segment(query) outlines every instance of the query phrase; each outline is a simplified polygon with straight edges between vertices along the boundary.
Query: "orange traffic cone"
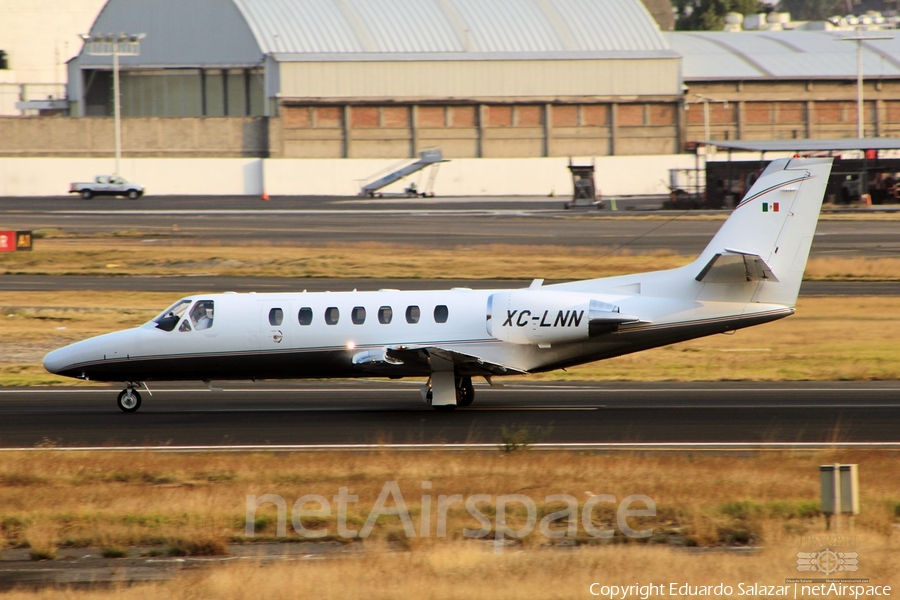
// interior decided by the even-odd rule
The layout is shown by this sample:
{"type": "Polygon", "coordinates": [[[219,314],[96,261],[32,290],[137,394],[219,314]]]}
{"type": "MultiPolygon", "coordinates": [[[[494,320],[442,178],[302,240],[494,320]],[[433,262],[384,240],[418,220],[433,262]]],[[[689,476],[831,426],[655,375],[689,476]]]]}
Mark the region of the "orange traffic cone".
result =
{"type": "Polygon", "coordinates": [[[268,201],[271,199],[270,198],[267,192],[266,192],[264,188],[262,192],[261,199],[264,201],[268,201]]]}

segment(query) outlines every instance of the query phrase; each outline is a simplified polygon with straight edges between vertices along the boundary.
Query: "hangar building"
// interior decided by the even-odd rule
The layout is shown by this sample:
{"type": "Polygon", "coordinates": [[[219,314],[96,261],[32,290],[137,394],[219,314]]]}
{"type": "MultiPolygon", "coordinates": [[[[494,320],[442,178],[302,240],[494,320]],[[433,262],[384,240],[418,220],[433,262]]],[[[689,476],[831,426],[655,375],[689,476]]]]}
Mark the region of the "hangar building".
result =
{"type": "MultiPolygon", "coordinates": [[[[639,0],[244,0],[108,0],[89,33],[146,33],[139,57],[121,57],[123,115],[127,117],[269,117],[268,146],[272,157],[401,157],[413,155],[423,148],[439,146],[447,157],[525,157],[624,154],[670,154],[682,148],[680,59],[639,0]]],[[[72,116],[111,115],[111,59],[82,53],[69,63],[69,103],[72,116]]]]}
{"type": "MultiPolygon", "coordinates": [[[[195,0],[107,0],[89,34],[145,33],[139,56],[121,56],[124,150],[129,157],[405,158],[431,147],[441,148],[446,158],[519,158],[576,156],[669,155],[690,151],[694,139],[740,140],[856,137],[856,42],[840,41],[852,31],[661,32],[640,0],[195,0]]],[[[68,113],[77,119],[0,118],[0,156],[109,156],[112,146],[112,92],[111,57],[81,53],[68,62],[68,113]]],[[[865,137],[900,135],[900,38],[894,29],[871,33],[891,38],[862,42],[865,83],[865,137]]]]}
{"type": "MultiPolygon", "coordinates": [[[[704,136],[703,100],[708,101],[710,138],[717,140],[766,140],[812,138],[848,138],[857,136],[857,54],[856,42],[842,39],[856,34],[852,30],[829,31],[689,32],[673,32],[664,34],[671,47],[683,58],[682,73],[687,89],[686,95],[688,140],[701,140],[704,136]]],[[[864,137],[894,137],[900,134],[900,36],[896,30],[870,31],[858,35],[886,38],[862,42],[864,85],[864,137]]]]}

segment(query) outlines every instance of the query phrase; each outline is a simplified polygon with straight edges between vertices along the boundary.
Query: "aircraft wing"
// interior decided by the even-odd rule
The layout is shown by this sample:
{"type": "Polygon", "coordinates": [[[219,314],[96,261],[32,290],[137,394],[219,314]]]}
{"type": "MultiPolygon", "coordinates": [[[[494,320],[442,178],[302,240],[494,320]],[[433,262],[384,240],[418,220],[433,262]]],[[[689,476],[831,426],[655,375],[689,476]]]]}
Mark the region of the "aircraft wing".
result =
{"type": "Polygon", "coordinates": [[[404,365],[408,368],[419,368],[425,372],[432,372],[436,363],[444,363],[463,375],[499,375],[524,374],[528,372],[511,366],[487,360],[478,356],[435,345],[404,345],[386,347],[378,351],[370,350],[361,353],[354,358],[354,363],[367,366],[380,373],[389,375],[392,366],[404,365]]]}

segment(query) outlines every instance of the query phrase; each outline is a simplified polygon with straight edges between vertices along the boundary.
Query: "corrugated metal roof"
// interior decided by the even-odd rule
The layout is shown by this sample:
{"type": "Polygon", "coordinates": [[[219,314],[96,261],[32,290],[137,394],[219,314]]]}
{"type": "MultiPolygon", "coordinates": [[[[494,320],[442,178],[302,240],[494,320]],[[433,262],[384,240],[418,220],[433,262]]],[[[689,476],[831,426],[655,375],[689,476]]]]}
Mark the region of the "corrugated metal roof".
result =
{"type": "MultiPolygon", "coordinates": [[[[801,31],[779,32],[671,32],[664,34],[673,49],[683,57],[682,73],[685,80],[746,79],[763,79],[856,78],[856,43],[840,40],[854,34],[844,31],[815,32],[801,31]]],[[[891,35],[892,39],[863,42],[863,69],[865,77],[900,77],[900,38],[895,31],[883,31],[876,35],[891,35]]]]}
{"type": "Polygon", "coordinates": [[[263,53],[271,53],[288,60],[314,59],[316,55],[339,59],[341,55],[391,55],[396,58],[420,58],[437,54],[454,54],[458,58],[478,58],[555,55],[595,57],[675,57],[640,0],[232,0],[245,18],[263,53]]]}

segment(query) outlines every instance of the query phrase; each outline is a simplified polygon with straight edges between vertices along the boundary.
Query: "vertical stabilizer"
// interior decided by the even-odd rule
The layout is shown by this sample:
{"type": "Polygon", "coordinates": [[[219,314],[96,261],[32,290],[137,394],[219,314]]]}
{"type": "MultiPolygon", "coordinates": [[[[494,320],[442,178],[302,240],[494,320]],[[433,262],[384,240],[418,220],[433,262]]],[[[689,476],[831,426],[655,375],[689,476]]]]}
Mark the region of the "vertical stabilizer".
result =
{"type": "Polygon", "coordinates": [[[773,161],[765,170],[692,267],[696,269],[696,280],[704,284],[700,297],[705,300],[734,300],[750,291],[754,302],[794,305],[798,295],[832,164],[832,158],[782,159],[773,161]]]}

